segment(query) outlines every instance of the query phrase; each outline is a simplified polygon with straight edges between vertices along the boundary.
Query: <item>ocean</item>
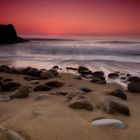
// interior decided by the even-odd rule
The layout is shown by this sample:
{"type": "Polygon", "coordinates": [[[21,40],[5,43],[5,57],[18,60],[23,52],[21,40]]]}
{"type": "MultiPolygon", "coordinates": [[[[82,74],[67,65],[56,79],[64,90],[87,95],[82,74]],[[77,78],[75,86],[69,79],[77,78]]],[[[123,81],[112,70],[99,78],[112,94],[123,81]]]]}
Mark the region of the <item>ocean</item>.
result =
{"type": "Polygon", "coordinates": [[[133,73],[140,75],[140,38],[133,37],[103,37],[99,36],[95,37],[79,37],[69,36],[65,37],[61,36],[57,36],[53,37],[49,36],[26,36],[30,41],[23,43],[12,44],[4,45],[0,45],[0,64],[5,64],[16,67],[21,67],[30,66],[38,68],[44,68],[48,69],[55,65],[59,65],[65,73],[67,66],[72,67],[76,67],[80,65],[88,67],[94,70],[102,70],[108,73],[111,71],[121,71],[133,73]]]}

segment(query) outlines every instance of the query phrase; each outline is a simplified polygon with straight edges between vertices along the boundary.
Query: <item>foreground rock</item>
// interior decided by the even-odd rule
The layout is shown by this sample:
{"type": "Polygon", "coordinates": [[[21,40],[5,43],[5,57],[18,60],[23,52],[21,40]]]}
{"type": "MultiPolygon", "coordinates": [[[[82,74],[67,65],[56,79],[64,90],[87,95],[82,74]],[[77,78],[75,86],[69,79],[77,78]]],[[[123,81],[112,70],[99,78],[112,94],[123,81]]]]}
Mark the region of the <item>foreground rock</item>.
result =
{"type": "Polygon", "coordinates": [[[12,82],[3,83],[2,86],[2,91],[4,91],[8,92],[17,90],[21,85],[20,83],[12,81],[12,82]]]}
{"type": "Polygon", "coordinates": [[[140,93],[140,82],[136,83],[129,83],[128,86],[128,91],[135,93],[140,93]]]}
{"type": "Polygon", "coordinates": [[[13,131],[12,131],[0,126],[0,140],[26,140],[17,133],[13,131]]]}
{"type": "Polygon", "coordinates": [[[119,74],[117,73],[110,73],[109,75],[108,73],[108,78],[113,79],[115,79],[119,77],[119,74]]]}
{"type": "Polygon", "coordinates": [[[28,97],[30,92],[29,87],[23,87],[20,89],[12,95],[11,94],[10,99],[17,98],[24,98],[28,97]]]}
{"type": "Polygon", "coordinates": [[[49,81],[51,82],[47,82],[46,85],[53,88],[58,88],[63,86],[64,84],[62,82],[58,81],[49,81]]]}
{"type": "Polygon", "coordinates": [[[39,85],[34,88],[33,91],[48,91],[52,89],[51,87],[44,84],[40,85],[39,85]]]}
{"type": "Polygon", "coordinates": [[[129,116],[130,115],[130,111],[126,104],[122,101],[124,100],[118,99],[120,98],[114,97],[112,96],[111,98],[111,96],[107,98],[104,103],[103,107],[106,112],[111,114],[118,113],[129,116]]]}
{"type": "Polygon", "coordinates": [[[111,126],[117,128],[125,128],[125,126],[124,122],[120,121],[121,120],[111,119],[98,119],[100,120],[96,120],[91,123],[92,126],[95,127],[106,127],[111,126]]]}
{"type": "Polygon", "coordinates": [[[130,77],[128,79],[129,82],[135,82],[138,83],[136,82],[140,83],[140,77],[134,76],[130,77]]]}
{"type": "Polygon", "coordinates": [[[121,90],[118,89],[118,90],[113,91],[108,94],[109,95],[110,95],[120,98],[124,100],[128,99],[127,98],[126,94],[121,90]]]}
{"type": "Polygon", "coordinates": [[[77,96],[76,96],[70,101],[69,106],[70,108],[81,109],[85,109],[91,111],[93,110],[93,106],[88,97],[87,97],[83,95],[78,94],[77,96]]]}
{"type": "Polygon", "coordinates": [[[11,24],[7,24],[9,25],[0,25],[0,44],[7,44],[14,43],[23,42],[28,41],[17,36],[16,30],[15,29],[13,25],[11,24]]]}

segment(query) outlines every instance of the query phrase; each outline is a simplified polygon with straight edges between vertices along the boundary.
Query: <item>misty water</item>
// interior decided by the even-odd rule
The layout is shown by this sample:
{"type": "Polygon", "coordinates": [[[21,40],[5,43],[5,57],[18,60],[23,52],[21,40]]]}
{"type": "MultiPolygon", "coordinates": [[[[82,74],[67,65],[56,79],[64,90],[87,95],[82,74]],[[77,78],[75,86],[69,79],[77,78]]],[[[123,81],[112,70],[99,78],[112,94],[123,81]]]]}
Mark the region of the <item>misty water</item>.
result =
{"type": "Polygon", "coordinates": [[[140,74],[140,38],[120,37],[50,37],[46,37],[38,36],[34,37],[28,36],[30,40],[29,42],[13,44],[4,45],[0,45],[0,63],[18,67],[30,66],[40,68],[45,68],[47,69],[55,65],[58,65],[62,67],[65,72],[65,67],[69,66],[76,67],[80,65],[86,66],[94,70],[103,70],[107,72],[107,73],[114,70],[119,70],[134,73],[140,74]]]}

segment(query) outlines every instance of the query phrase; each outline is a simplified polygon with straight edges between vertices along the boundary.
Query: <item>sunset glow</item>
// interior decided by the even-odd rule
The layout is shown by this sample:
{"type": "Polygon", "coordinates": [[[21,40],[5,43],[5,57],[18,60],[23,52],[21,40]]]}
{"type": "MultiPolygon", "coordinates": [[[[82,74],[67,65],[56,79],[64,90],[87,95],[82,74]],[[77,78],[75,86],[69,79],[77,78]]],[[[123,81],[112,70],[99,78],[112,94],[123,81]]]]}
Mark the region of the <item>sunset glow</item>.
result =
{"type": "Polygon", "coordinates": [[[6,24],[11,23],[15,25],[16,29],[19,34],[47,34],[51,35],[62,34],[60,35],[67,34],[107,34],[140,34],[140,20],[139,16],[140,10],[140,0],[0,0],[0,9],[1,17],[0,24],[6,24]]]}

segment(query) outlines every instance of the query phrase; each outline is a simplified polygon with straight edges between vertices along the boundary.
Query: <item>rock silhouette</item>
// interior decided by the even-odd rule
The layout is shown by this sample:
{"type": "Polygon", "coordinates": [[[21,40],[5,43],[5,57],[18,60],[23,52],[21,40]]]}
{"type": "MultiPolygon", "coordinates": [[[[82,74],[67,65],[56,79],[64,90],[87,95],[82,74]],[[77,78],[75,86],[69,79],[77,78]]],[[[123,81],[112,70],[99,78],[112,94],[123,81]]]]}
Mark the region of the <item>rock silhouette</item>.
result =
{"type": "Polygon", "coordinates": [[[13,25],[11,24],[7,24],[9,25],[0,25],[0,44],[6,44],[15,43],[27,41],[27,40],[21,38],[17,36],[16,30],[15,29],[13,25]]]}

